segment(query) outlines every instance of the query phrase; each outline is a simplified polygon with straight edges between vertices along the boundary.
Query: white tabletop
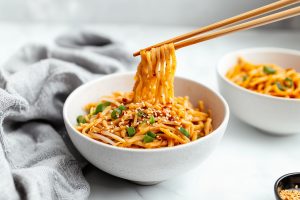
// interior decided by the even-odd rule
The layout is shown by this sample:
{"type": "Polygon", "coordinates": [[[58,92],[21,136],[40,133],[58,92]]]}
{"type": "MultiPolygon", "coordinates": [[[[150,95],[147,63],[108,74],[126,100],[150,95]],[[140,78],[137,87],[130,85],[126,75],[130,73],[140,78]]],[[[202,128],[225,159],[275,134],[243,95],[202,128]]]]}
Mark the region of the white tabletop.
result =
{"type": "MultiPolygon", "coordinates": [[[[228,128],[222,141],[212,155],[197,168],[185,174],[153,186],[140,186],[112,176],[101,171],[92,166],[85,168],[84,173],[91,187],[90,199],[105,200],[138,200],[143,199],[147,200],[174,199],[210,199],[214,200],[225,199],[261,200],[274,199],[273,186],[276,179],[286,173],[300,171],[300,135],[281,137],[269,135],[241,122],[232,115],[228,128]]],[[[300,50],[300,31],[268,30],[257,30],[235,34],[179,50],[177,55],[178,63],[177,74],[188,77],[206,84],[212,88],[216,88],[216,79],[215,68],[217,60],[226,52],[243,48],[265,46],[271,46],[296,49],[300,50]]],[[[29,42],[35,42],[51,44],[54,38],[60,33],[71,28],[60,25],[26,25],[0,23],[0,65],[20,47],[29,42]]],[[[175,35],[191,30],[194,27],[155,27],[131,25],[88,25],[89,29],[96,29],[127,42],[132,51],[175,35]]]]}

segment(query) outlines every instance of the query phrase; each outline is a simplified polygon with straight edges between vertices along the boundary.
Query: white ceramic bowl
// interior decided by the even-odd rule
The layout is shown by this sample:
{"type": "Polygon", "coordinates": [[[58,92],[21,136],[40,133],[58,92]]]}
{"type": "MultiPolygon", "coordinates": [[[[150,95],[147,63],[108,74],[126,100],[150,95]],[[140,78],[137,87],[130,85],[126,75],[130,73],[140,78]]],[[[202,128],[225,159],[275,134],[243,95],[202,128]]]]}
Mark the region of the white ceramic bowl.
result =
{"type": "Polygon", "coordinates": [[[153,184],[188,171],[194,168],[210,154],[219,142],[223,135],[227,125],[229,116],[229,111],[227,103],[219,94],[199,83],[183,78],[175,77],[175,94],[179,96],[189,95],[191,101],[196,104],[199,99],[203,100],[208,107],[212,110],[212,114],[214,131],[210,134],[196,141],[187,144],[174,147],[155,149],[131,149],[112,146],[89,138],[83,135],[74,128],[77,116],[84,113],[83,106],[88,103],[98,101],[101,96],[108,95],[115,91],[128,91],[132,90],[134,73],[125,73],[106,76],[85,84],[81,86],[72,92],[65,102],[63,111],[64,121],[69,135],[74,145],[85,158],[91,163],[100,169],[115,176],[130,180],[142,184],[153,184]]]}
{"type": "Polygon", "coordinates": [[[255,127],[267,132],[274,134],[283,135],[300,133],[300,99],[289,99],[260,94],[241,87],[228,80],[225,76],[226,72],[236,63],[238,57],[240,56],[253,63],[273,63],[285,68],[294,68],[300,73],[300,52],[293,50],[274,48],[255,48],[253,49],[246,49],[230,53],[224,56],[219,62],[217,68],[219,90],[227,101],[232,112],[241,120],[255,127]]]}

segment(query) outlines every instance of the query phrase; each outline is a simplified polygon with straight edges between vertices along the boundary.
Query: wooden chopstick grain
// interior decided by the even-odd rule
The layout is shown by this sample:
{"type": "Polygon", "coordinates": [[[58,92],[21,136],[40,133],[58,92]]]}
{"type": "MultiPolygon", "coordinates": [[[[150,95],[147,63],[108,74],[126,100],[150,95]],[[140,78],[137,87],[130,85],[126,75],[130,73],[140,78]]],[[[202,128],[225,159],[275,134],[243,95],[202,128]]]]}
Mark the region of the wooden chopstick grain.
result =
{"type": "Polygon", "coordinates": [[[240,24],[226,28],[210,33],[203,35],[179,42],[174,44],[175,45],[175,49],[179,49],[188,46],[201,42],[215,38],[231,33],[249,29],[261,26],[289,18],[300,15],[300,6],[296,6],[298,7],[293,8],[273,14],[260,18],[256,19],[240,24]]]}

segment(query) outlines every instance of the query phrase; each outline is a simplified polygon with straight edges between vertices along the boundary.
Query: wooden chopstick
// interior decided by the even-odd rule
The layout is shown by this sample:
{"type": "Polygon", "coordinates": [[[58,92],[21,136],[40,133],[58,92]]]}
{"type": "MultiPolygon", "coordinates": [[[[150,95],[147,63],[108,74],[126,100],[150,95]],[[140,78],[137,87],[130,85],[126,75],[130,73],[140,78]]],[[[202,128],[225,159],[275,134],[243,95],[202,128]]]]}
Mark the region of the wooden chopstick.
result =
{"type": "Polygon", "coordinates": [[[202,36],[200,36],[186,40],[174,44],[175,48],[175,49],[179,49],[183,47],[189,46],[200,42],[208,40],[225,35],[231,33],[235,32],[249,29],[261,26],[272,23],[278,21],[290,18],[296,16],[300,15],[300,6],[296,6],[298,7],[293,8],[273,14],[247,22],[233,26],[219,30],[215,31],[216,32],[206,34],[202,36]]]}
{"type": "MultiPolygon", "coordinates": [[[[220,21],[204,27],[202,27],[193,31],[173,38],[148,47],[142,50],[150,50],[151,48],[160,46],[164,44],[173,43],[192,37],[197,35],[203,33],[222,27],[241,21],[265,14],[291,5],[300,2],[300,0],[282,0],[275,2],[256,9],[249,11],[233,17],[220,21]]],[[[140,51],[133,53],[134,56],[138,56],[140,53],[140,51]]]]}

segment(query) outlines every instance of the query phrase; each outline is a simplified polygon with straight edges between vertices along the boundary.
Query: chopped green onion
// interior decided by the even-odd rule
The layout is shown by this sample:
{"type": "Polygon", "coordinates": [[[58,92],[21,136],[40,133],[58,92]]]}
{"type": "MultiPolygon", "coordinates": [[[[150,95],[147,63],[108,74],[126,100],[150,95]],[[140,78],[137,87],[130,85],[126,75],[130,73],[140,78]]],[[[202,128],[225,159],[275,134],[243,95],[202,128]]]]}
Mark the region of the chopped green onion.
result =
{"type": "Polygon", "coordinates": [[[145,134],[153,138],[157,137],[156,136],[156,134],[150,131],[149,131],[145,134]]]}
{"type": "Polygon", "coordinates": [[[123,105],[120,105],[120,106],[112,111],[111,116],[112,119],[117,119],[122,112],[122,111],[126,109],[127,108],[123,105]]]}
{"type": "Polygon", "coordinates": [[[276,70],[270,67],[266,66],[263,67],[263,72],[266,74],[275,74],[276,72],[276,70]]]}
{"type": "Polygon", "coordinates": [[[103,112],[104,109],[112,103],[109,102],[106,102],[98,104],[95,110],[94,114],[98,114],[99,112],[103,112]]]}
{"type": "Polygon", "coordinates": [[[154,139],[154,138],[146,134],[143,139],[143,142],[146,143],[152,142],[154,139]]]}
{"type": "Polygon", "coordinates": [[[134,136],[136,132],[134,127],[127,127],[127,133],[129,137],[130,137],[134,136]]]}
{"type": "Polygon", "coordinates": [[[77,122],[78,124],[85,123],[86,123],[86,121],[84,117],[85,116],[79,115],[77,118],[77,122]]]}
{"type": "Polygon", "coordinates": [[[104,105],[102,104],[98,104],[95,110],[94,114],[98,114],[98,113],[103,111],[104,109],[104,105]]]}
{"type": "Polygon", "coordinates": [[[246,75],[245,74],[242,78],[242,80],[243,82],[247,80],[248,76],[246,75]]]}
{"type": "Polygon", "coordinates": [[[117,119],[122,112],[119,108],[117,108],[113,110],[111,114],[111,118],[113,119],[117,119]]]}
{"type": "Polygon", "coordinates": [[[155,119],[154,116],[151,116],[149,121],[150,123],[151,124],[155,123],[155,119]]]}
{"type": "Polygon", "coordinates": [[[143,139],[144,143],[148,143],[153,141],[155,139],[156,135],[157,134],[152,133],[154,132],[148,131],[145,135],[143,139]]]}
{"type": "Polygon", "coordinates": [[[284,82],[287,87],[292,88],[294,85],[294,83],[292,79],[288,77],[286,78],[285,78],[284,82]],[[288,83],[288,84],[287,85],[287,83],[288,83]]]}
{"type": "Polygon", "coordinates": [[[141,117],[145,116],[145,113],[143,111],[139,110],[138,111],[138,116],[141,117]]]}
{"type": "Polygon", "coordinates": [[[286,90],[285,89],[284,87],[280,82],[276,81],[276,84],[277,88],[281,90],[282,91],[286,90]]]}
{"type": "Polygon", "coordinates": [[[126,107],[123,105],[121,105],[118,107],[121,111],[126,110],[126,107]]]}
{"type": "Polygon", "coordinates": [[[190,137],[190,134],[189,133],[185,128],[181,127],[180,126],[179,131],[187,137],[190,137]]]}
{"type": "Polygon", "coordinates": [[[106,105],[106,107],[111,105],[111,102],[104,102],[105,103],[103,103],[105,107],[106,105]]]}

